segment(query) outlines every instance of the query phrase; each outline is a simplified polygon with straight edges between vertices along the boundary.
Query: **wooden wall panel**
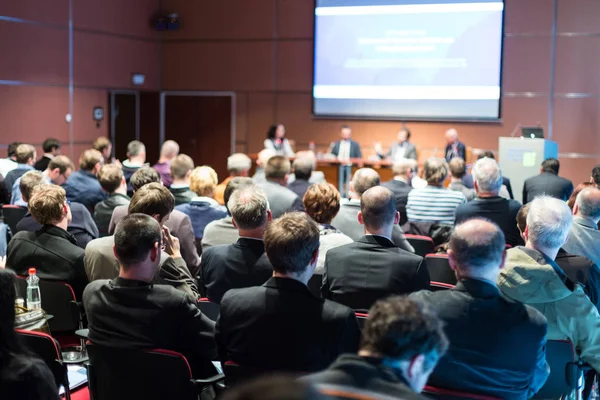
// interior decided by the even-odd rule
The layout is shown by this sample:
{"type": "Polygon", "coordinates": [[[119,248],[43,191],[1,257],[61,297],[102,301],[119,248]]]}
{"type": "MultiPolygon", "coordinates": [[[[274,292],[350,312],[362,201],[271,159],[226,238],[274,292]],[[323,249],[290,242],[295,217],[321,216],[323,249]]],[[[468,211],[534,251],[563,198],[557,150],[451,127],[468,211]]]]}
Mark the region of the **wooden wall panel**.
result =
{"type": "Polygon", "coordinates": [[[600,17],[600,3],[596,0],[558,0],[558,9],[557,28],[559,33],[600,33],[600,27],[599,23],[600,17]]]}
{"type": "Polygon", "coordinates": [[[530,37],[506,37],[504,43],[503,84],[503,92],[540,92],[549,93],[550,89],[551,73],[550,63],[551,57],[551,38],[544,36],[534,36],[530,37]]]}
{"type": "Polygon", "coordinates": [[[600,75],[599,71],[600,61],[600,36],[570,36],[564,37],[557,37],[556,87],[556,92],[561,93],[600,93],[600,75]]]}
{"type": "Polygon", "coordinates": [[[506,34],[545,34],[550,35],[552,31],[553,19],[553,0],[505,0],[505,24],[504,28],[506,34]]]}
{"type": "Polygon", "coordinates": [[[600,100],[597,96],[588,98],[556,98],[556,106],[554,140],[558,142],[559,146],[559,152],[563,153],[572,152],[588,154],[596,154],[600,155],[600,142],[599,138],[600,130],[600,100]]]}
{"type": "Polygon", "coordinates": [[[73,131],[74,142],[88,142],[91,144],[98,136],[108,136],[110,127],[108,96],[106,90],[76,88],[74,94],[73,131]],[[98,124],[93,119],[93,109],[97,106],[104,107],[105,118],[98,124]]]}
{"type": "Polygon", "coordinates": [[[313,35],[314,17],[313,1],[305,0],[277,0],[277,33],[279,38],[291,38],[312,39],[313,35]]]}
{"type": "Polygon", "coordinates": [[[301,41],[281,41],[278,43],[277,58],[277,89],[280,91],[299,91],[312,92],[312,77],[313,42],[309,40],[303,40],[301,41]]]}
{"type": "Polygon", "coordinates": [[[8,0],[0,2],[0,15],[4,16],[32,21],[62,25],[66,27],[69,21],[69,0],[54,0],[50,1],[36,0],[8,0]]]}

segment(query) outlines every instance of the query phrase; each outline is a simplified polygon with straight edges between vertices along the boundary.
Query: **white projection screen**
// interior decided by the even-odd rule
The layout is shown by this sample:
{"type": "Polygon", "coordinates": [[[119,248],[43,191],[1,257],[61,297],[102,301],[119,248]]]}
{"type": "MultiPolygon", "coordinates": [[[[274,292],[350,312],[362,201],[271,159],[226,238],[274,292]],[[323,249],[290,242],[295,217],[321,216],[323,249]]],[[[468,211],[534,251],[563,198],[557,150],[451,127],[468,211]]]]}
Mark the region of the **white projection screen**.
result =
{"type": "Polygon", "coordinates": [[[313,115],[324,117],[373,119],[498,121],[501,115],[501,81],[504,2],[497,0],[315,0],[315,28],[313,84],[313,115]]]}

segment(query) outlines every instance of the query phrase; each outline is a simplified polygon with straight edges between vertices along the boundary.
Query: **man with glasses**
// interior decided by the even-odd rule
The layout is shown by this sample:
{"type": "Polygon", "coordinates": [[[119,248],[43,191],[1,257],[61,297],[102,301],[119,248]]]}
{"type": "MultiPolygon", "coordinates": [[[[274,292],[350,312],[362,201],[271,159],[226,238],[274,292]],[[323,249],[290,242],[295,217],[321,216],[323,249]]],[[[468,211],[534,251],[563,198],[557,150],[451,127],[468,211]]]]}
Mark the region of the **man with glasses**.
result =
{"type": "MultiPolygon", "coordinates": [[[[69,178],[74,169],[73,163],[68,157],[60,155],[55,157],[48,163],[48,167],[42,172],[44,179],[44,183],[53,184],[60,186],[64,185],[69,178]]],[[[23,199],[20,184],[22,177],[20,177],[13,185],[12,189],[11,204],[26,207],[27,205],[27,200],[23,199]]]]}

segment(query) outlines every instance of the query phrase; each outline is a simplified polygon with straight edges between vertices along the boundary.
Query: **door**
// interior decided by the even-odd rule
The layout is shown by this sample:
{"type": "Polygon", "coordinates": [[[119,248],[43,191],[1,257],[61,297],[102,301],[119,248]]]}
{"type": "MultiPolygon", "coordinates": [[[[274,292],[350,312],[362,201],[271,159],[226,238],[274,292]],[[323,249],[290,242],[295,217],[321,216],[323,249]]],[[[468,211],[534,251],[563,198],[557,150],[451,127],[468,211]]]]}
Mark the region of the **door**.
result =
{"type": "Polygon", "coordinates": [[[116,92],[110,92],[110,102],[111,140],[113,144],[113,151],[115,158],[122,161],[127,158],[126,153],[127,144],[138,137],[137,117],[138,113],[137,107],[138,103],[137,96],[137,92],[116,92]]]}

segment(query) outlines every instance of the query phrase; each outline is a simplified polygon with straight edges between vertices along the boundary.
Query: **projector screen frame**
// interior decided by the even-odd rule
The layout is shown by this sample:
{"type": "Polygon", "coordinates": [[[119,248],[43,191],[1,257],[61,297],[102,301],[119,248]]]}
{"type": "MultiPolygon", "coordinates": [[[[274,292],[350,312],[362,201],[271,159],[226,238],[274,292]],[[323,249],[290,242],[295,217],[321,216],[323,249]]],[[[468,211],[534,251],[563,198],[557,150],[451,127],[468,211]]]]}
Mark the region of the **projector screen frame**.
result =
{"type": "Polygon", "coordinates": [[[343,114],[315,114],[315,99],[314,94],[316,62],[316,48],[317,42],[316,38],[317,22],[317,16],[315,12],[318,0],[313,0],[313,39],[311,88],[310,92],[311,96],[311,114],[313,119],[318,120],[340,120],[363,121],[384,121],[429,122],[447,122],[470,123],[493,124],[503,124],[503,107],[504,67],[504,53],[506,10],[507,4],[506,0],[497,0],[503,3],[503,7],[501,23],[500,64],[500,74],[499,81],[500,97],[498,103],[498,118],[477,118],[461,117],[457,118],[437,117],[394,116],[345,115],[343,114]]]}

